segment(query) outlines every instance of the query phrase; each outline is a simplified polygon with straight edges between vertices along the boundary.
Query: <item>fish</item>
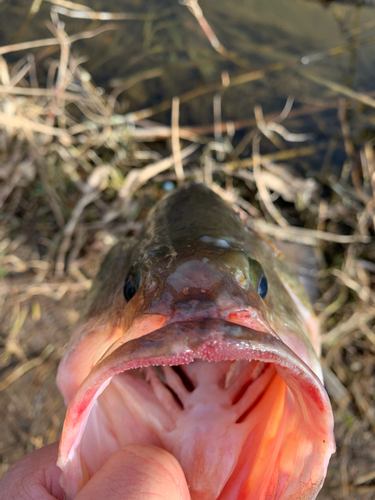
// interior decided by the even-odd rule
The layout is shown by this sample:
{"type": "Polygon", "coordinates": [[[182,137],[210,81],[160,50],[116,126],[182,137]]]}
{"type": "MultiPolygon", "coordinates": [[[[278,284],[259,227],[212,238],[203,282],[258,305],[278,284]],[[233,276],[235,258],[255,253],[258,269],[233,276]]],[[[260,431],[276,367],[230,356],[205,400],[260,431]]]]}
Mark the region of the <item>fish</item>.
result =
{"type": "Polygon", "coordinates": [[[57,384],[68,406],[60,442],[58,464],[62,471],[61,482],[67,499],[72,500],[113,453],[129,443],[148,443],[170,451],[182,465],[192,500],[315,500],[324,480],[330,457],[335,450],[332,409],[324,387],[320,362],[319,323],[298,275],[288,267],[287,257],[271,242],[243,225],[237,214],[215,193],[205,185],[192,183],[177,188],[159,201],[150,212],[138,237],[121,240],[109,251],[87,297],[87,304],[58,368],[57,384]]]}

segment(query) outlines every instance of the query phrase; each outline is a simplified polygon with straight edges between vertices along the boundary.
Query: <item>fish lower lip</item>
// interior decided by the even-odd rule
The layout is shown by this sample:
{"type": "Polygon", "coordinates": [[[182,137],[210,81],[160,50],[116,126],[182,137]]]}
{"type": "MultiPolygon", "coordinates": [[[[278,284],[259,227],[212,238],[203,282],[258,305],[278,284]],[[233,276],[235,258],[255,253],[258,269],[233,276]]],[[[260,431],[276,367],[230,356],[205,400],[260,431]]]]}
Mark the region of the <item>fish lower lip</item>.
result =
{"type": "Polygon", "coordinates": [[[93,472],[92,466],[85,465],[80,450],[82,437],[82,454],[89,441],[85,440],[84,428],[90,428],[90,413],[95,402],[107,401],[107,408],[115,403],[110,394],[120,395],[131,407],[131,412],[139,412],[137,419],[145,424],[134,431],[134,436],[127,436],[128,412],[124,417],[120,426],[116,426],[108,435],[104,455],[108,455],[111,445],[114,450],[133,440],[147,442],[164,447],[173,453],[181,462],[190,483],[192,500],[229,500],[238,496],[247,500],[261,500],[274,489],[274,499],[304,498],[315,498],[333,450],[332,417],[327,396],[320,381],[302,361],[275,335],[254,330],[218,319],[206,319],[201,321],[172,323],[152,333],[124,344],[97,365],[81,386],[69,407],[62,438],[58,465],[63,469],[64,487],[72,499],[93,472]],[[246,382],[227,399],[223,395],[228,394],[237,376],[234,361],[258,369],[257,385],[246,382]],[[205,454],[206,476],[212,480],[202,479],[196,472],[196,455],[205,454]],[[69,492],[67,485],[73,466],[80,469],[81,477],[69,492]],[[108,445],[109,435],[120,427],[126,428],[115,444],[108,445]],[[281,452],[273,455],[274,467],[261,465],[272,448],[281,452]],[[224,472],[214,458],[224,454],[231,457],[224,472]],[[197,372],[203,392],[200,398],[190,375],[197,372]],[[219,394],[214,402],[208,403],[214,389],[207,386],[211,376],[219,394]],[[173,422],[178,420],[187,426],[182,434],[175,431],[173,422]],[[146,395],[146,399],[139,398],[132,389],[135,383],[146,395]],[[254,420],[253,407],[260,407],[264,406],[263,415],[254,420]],[[206,446],[192,450],[192,443],[206,438],[206,446]],[[256,456],[252,462],[246,461],[241,447],[256,456]],[[185,440],[181,437],[187,433],[193,433],[185,447],[176,444],[185,440]],[[168,366],[182,365],[176,379],[168,366]],[[174,379],[177,386],[168,393],[171,383],[166,383],[163,377],[174,379]],[[251,434],[250,428],[261,429],[262,439],[251,434]],[[241,462],[248,463],[247,477],[240,466],[241,462]],[[227,478],[219,485],[215,473],[221,476],[227,478]],[[297,475],[291,470],[291,464],[300,469],[297,475]],[[296,453],[303,465],[295,465],[296,453]],[[230,424],[226,420],[234,413],[230,424]],[[157,373],[152,366],[161,367],[157,373]],[[170,406],[164,417],[166,404],[170,406]],[[141,375],[131,379],[133,373],[141,375]],[[213,415],[220,410],[217,419],[213,415]],[[282,492],[276,496],[276,488],[282,492]]]}

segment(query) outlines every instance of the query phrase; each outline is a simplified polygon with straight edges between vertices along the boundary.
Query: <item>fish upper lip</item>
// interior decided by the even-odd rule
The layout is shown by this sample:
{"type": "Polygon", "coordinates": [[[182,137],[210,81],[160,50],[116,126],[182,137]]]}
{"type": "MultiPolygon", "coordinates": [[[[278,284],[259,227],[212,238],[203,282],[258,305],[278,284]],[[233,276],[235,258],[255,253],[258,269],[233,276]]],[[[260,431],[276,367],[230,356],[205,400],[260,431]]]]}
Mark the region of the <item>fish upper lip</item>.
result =
{"type": "Polygon", "coordinates": [[[275,334],[258,331],[220,319],[207,318],[199,321],[172,322],[147,335],[130,341],[122,345],[96,365],[81,385],[69,406],[60,447],[58,464],[61,468],[68,460],[72,449],[74,452],[76,441],[79,437],[82,424],[88,416],[93,403],[114,375],[127,370],[155,365],[177,365],[190,363],[197,359],[212,361],[243,359],[275,363],[278,371],[282,372],[283,377],[296,376],[301,378],[301,382],[316,401],[320,410],[326,412],[330,406],[328,397],[320,380],[304,362],[275,334]]]}
{"type": "Polygon", "coordinates": [[[128,366],[135,359],[151,360],[150,364],[146,362],[143,366],[154,365],[157,358],[188,356],[192,355],[191,361],[195,358],[195,354],[206,344],[219,341],[236,346],[239,349],[254,350],[264,350],[277,353],[283,352],[286,358],[291,355],[296,365],[300,362],[305,364],[278,336],[272,329],[266,332],[229,321],[223,318],[205,314],[205,316],[182,320],[176,315],[168,323],[148,334],[126,342],[118,347],[94,367],[88,378],[95,372],[103,370],[103,365],[109,365],[108,367],[128,366]],[[128,357],[129,361],[125,364],[118,361],[118,358],[128,357]],[[152,349],[152,353],[146,354],[148,348],[152,349]]]}

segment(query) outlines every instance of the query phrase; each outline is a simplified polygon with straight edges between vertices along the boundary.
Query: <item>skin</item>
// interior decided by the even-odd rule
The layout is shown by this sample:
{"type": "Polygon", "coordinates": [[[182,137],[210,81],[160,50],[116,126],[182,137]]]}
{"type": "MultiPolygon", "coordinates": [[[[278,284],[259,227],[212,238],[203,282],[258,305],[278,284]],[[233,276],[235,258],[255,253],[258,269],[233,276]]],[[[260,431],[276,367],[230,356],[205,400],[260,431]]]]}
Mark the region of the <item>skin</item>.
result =
{"type": "MultiPolygon", "coordinates": [[[[121,449],[113,455],[85,486],[77,496],[75,500],[100,500],[104,498],[115,500],[190,500],[188,488],[181,466],[171,454],[155,446],[140,444],[131,444],[121,449]]],[[[64,500],[63,491],[59,483],[60,470],[56,465],[58,450],[58,442],[30,453],[11,466],[0,482],[0,500],[64,500]]]]}

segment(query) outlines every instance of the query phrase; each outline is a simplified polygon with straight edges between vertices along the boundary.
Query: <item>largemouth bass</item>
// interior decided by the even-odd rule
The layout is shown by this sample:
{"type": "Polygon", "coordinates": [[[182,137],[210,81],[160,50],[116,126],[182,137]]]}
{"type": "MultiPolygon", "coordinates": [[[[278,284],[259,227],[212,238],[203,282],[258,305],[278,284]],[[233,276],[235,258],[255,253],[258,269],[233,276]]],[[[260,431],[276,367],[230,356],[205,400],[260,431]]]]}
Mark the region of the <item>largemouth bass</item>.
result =
{"type": "Polygon", "coordinates": [[[88,308],[74,334],[59,367],[58,384],[68,406],[60,446],[58,464],[62,471],[62,483],[68,500],[72,499],[110,456],[124,445],[135,442],[148,443],[164,448],[175,456],[184,470],[192,500],[308,500],[315,499],[322,485],[334,446],[332,409],[322,383],[322,373],[319,361],[319,326],[305,291],[277,249],[257,234],[245,229],[236,215],[216,194],[203,185],[193,184],[177,189],[159,202],[148,216],[138,239],[117,243],[105,259],[88,298],[88,308]]]}

